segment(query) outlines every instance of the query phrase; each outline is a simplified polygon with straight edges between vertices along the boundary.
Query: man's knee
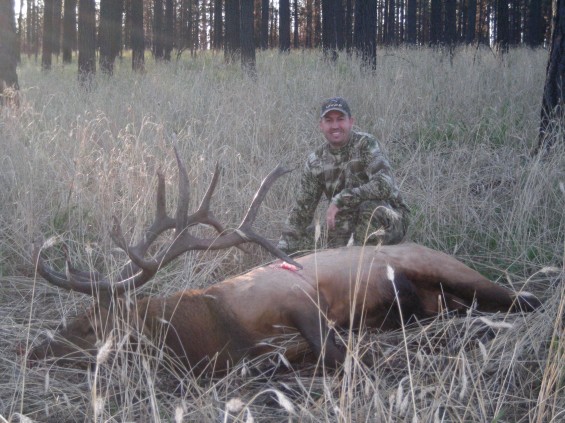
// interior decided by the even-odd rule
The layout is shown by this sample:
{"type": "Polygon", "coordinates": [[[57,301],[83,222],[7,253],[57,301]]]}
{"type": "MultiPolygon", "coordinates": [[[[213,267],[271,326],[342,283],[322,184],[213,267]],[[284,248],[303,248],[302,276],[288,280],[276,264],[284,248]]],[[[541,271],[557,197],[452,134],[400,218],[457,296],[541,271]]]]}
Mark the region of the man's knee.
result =
{"type": "Polygon", "coordinates": [[[312,250],[315,244],[314,231],[313,229],[307,228],[306,232],[299,234],[294,232],[284,231],[281,237],[278,242],[277,247],[284,252],[288,254],[292,254],[301,251],[305,251],[312,250]]]}
{"type": "Polygon", "coordinates": [[[378,244],[395,244],[401,242],[406,233],[408,224],[408,219],[405,212],[392,208],[387,202],[379,201],[364,201],[359,208],[359,219],[356,229],[356,237],[358,243],[378,244]]]}

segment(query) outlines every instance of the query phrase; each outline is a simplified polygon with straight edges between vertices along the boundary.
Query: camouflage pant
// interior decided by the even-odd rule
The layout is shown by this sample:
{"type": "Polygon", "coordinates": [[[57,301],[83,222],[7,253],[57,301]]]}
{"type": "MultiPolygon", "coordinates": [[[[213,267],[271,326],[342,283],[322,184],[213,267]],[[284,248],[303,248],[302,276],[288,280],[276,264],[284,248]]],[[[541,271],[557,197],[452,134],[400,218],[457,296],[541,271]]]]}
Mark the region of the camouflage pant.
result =
{"type": "Polygon", "coordinates": [[[339,212],[336,217],[336,226],[334,230],[323,230],[322,239],[315,243],[315,233],[314,226],[310,225],[304,234],[297,236],[295,234],[285,233],[279,242],[279,248],[289,253],[301,250],[311,250],[315,248],[334,248],[347,245],[353,236],[353,245],[360,245],[395,244],[401,242],[406,233],[408,225],[408,209],[393,209],[387,202],[379,201],[367,201],[362,203],[358,209],[346,212],[339,212]]]}

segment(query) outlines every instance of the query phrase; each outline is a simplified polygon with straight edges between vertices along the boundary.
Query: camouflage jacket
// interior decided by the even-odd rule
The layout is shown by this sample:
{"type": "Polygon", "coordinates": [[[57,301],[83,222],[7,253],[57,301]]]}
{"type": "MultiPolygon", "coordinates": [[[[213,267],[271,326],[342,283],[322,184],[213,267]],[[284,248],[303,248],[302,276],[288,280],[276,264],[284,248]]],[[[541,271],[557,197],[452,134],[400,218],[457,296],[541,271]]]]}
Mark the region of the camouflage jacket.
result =
{"type": "Polygon", "coordinates": [[[370,134],[352,131],[350,141],[343,147],[339,149],[331,149],[327,142],[322,145],[309,155],[301,176],[300,188],[296,196],[296,203],[287,220],[284,233],[294,237],[301,236],[311,222],[320,199],[323,194],[344,213],[352,213],[363,202],[369,200],[387,201],[393,208],[407,208],[403,201],[393,176],[391,167],[377,140],[370,134]]]}

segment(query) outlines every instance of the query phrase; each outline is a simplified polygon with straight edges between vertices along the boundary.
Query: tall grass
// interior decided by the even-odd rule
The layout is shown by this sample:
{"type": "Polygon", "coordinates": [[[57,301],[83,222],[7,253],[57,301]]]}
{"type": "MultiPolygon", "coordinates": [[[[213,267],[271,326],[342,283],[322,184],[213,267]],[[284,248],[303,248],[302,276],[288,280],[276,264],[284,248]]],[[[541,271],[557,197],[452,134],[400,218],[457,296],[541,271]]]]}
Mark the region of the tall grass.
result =
{"type": "MultiPolygon", "coordinates": [[[[219,55],[205,54],[167,64],[148,63],[145,75],[131,74],[129,63],[118,63],[114,78],[98,77],[88,93],[78,87],[75,67],[55,66],[50,73],[41,72],[37,63],[26,62],[18,69],[23,94],[21,108],[1,110],[0,137],[3,147],[0,157],[0,317],[1,355],[0,416],[10,421],[170,421],[497,421],[501,422],[558,421],[565,415],[563,307],[564,180],[565,156],[560,149],[544,160],[530,158],[528,153],[535,144],[547,52],[515,49],[501,60],[489,51],[460,50],[451,61],[438,51],[393,49],[380,51],[377,73],[364,73],[353,59],[343,57],[331,66],[311,51],[281,55],[271,51],[258,54],[258,80],[248,80],[237,66],[226,66],[219,55]],[[326,373],[307,367],[297,372],[262,373],[277,356],[266,358],[267,364],[244,364],[223,378],[196,380],[186,369],[159,367],[159,345],[146,347],[155,352],[122,359],[128,349],[124,339],[114,339],[116,353],[101,357],[92,371],[60,367],[26,368],[19,351],[44,337],[60,323],[81,312],[91,300],[54,289],[35,276],[28,252],[34,238],[59,235],[69,247],[70,258],[79,267],[116,272],[125,259],[110,241],[108,234],[113,214],[121,218],[130,238],[135,240],[152,217],[157,169],[165,170],[171,195],[176,183],[172,139],[176,137],[190,173],[193,209],[202,197],[217,160],[222,166],[222,177],[212,203],[218,217],[229,227],[237,226],[262,178],[279,162],[300,169],[308,152],[321,142],[316,123],[319,101],[335,94],[348,98],[360,129],[376,134],[392,161],[400,186],[412,210],[409,239],[457,256],[498,283],[532,291],[545,300],[544,312],[527,315],[445,318],[399,332],[349,334],[350,360],[340,373],[326,373]],[[359,363],[361,353],[375,356],[372,369],[359,363]]],[[[188,255],[165,269],[140,294],[164,295],[179,289],[204,286],[269,260],[268,255],[256,247],[250,256],[234,251],[188,255]]],[[[292,203],[299,171],[276,182],[262,207],[255,229],[275,241],[292,203]]],[[[53,265],[62,265],[63,255],[52,254],[53,265]]]]}

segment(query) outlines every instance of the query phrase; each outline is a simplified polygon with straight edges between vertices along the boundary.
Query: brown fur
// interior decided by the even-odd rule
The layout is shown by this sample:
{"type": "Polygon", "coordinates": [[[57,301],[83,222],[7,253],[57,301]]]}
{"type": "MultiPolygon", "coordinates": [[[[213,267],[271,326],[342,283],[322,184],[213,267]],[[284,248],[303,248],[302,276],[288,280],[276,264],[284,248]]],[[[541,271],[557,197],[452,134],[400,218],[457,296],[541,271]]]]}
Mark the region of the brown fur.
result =
{"type": "MultiPolygon", "coordinates": [[[[202,290],[187,290],[165,298],[147,298],[138,301],[135,313],[126,320],[157,342],[162,342],[189,366],[203,369],[214,358],[214,371],[221,370],[249,355],[253,356],[274,349],[263,341],[288,333],[300,333],[315,356],[321,356],[326,366],[336,366],[344,360],[344,351],[336,344],[331,327],[365,326],[386,329],[397,328],[412,317],[425,318],[446,310],[463,311],[475,302],[478,310],[507,312],[520,309],[531,310],[541,305],[538,300],[527,294],[518,295],[506,288],[495,284],[449,255],[414,244],[407,243],[393,246],[371,247],[352,247],[322,251],[297,258],[303,269],[292,270],[278,262],[268,266],[260,267],[202,290]],[[394,270],[394,283],[390,281],[388,266],[394,270]]],[[[93,353],[95,338],[102,336],[99,329],[87,338],[85,330],[86,322],[101,327],[108,310],[93,315],[92,310],[88,316],[81,316],[53,341],[36,347],[29,358],[61,357],[70,352],[62,347],[62,339],[71,339],[81,349],[93,353]]],[[[289,350],[286,356],[291,361],[303,360],[304,354],[289,350]]]]}

